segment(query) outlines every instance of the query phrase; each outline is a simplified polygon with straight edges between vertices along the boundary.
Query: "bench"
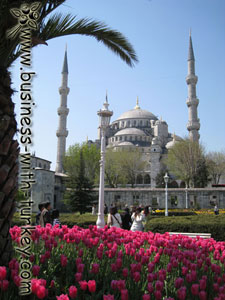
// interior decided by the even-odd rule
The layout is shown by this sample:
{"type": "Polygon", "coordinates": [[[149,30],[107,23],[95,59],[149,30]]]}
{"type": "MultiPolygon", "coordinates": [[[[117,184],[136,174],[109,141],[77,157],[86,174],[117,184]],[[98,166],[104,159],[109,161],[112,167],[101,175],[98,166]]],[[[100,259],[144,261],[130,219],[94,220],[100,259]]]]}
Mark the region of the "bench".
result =
{"type": "Polygon", "coordinates": [[[197,233],[181,232],[169,232],[169,235],[180,235],[187,236],[193,238],[197,238],[197,236],[198,236],[205,239],[210,238],[211,238],[211,233],[197,233]]]}

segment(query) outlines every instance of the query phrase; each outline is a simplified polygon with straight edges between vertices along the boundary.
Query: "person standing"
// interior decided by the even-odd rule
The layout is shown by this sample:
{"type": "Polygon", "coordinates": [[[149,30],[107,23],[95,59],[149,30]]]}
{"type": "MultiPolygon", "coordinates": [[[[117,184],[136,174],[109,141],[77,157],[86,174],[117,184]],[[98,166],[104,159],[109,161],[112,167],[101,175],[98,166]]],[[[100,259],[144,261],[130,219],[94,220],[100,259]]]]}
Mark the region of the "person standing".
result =
{"type": "Polygon", "coordinates": [[[58,224],[61,228],[61,224],[59,220],[59,210],[58,209],[54,209],[52,212],[53,227],[54,226],[58,224]]]}
{"type": "Polygon", "coordinates": [[[122,222],[121,217],[117,210],[117,207],[114,207],[110,208],[110,213],[108,215],[107,224],[109,227],[113,227],[122,228],[122,222]]]}
{"type": "Polygon", "coordinates": [[[217,204],[215,204],[214,209],[214,211],[215,215],[219,215],[219,210],[217,204]]]}
{"type": "Polygon", "coordinates": [[[95,203],[92,207],[92,215],[96,215],[96,206],[95,203]]]}
{"type": "Polygon", "coordinates": [[[50,212],[51,208],[51,204],[50,202],[46,202],[44,205],[44,209],[42,210],[40,218],[40,222],[39,224],[43,227],[45,227],[47,223],[53,224],[52,223],[52,221],[50,212]]]}
{"type": "Polygon", "coordinates": [[[124,212],[125,213],[121,216],[122,218],[122,228],[128,230],[130,230],[132,222],[130,212],[128,207],[125,207],[124,212]]]}
{"type": "Polygon", "coordinates": [[[40,223],[40,219],[41,213],[44,208],[44,203],[39,203],[38,208],[39,208],[39,212],[37,213],[36,218],[35,225],[39,225],[40,223]]]}
{"type": "Polygon", "coordinates": [[[131,231],[143,231],[143,222],[145,219],[145,217],[143,213],[142,214],[142,210],[139,206],[133,214],[132,214],[131,218],[133,222],[131,227],[131,231]]]}

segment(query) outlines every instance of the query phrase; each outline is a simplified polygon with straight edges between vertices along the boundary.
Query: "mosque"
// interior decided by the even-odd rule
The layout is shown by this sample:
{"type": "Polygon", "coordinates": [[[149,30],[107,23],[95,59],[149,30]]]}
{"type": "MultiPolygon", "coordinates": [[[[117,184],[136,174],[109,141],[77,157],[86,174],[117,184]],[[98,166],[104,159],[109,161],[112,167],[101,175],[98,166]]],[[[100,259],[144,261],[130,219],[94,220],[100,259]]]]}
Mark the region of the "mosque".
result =
{"type": "MultiPolygon", "coordinates": [[[[106,189],[106,203],[110,204],[117,199],[125,199],[126,203],[133,203],[134,199],[140,199],[142,196],[142,200],[150,205],[155,201],[161,207],[163,207],[164,191],[157,191],[156,186],[156,176],[160,171],[162,158],[167,155],[168,151],[173,145],[182,139],[178,136],[168,132],[168,124],[163,120],[158,118],[152,113],[141,108],[137,99],[136,106],[124,113],[114,121],[110,125],[106,132],[106,141],[107,149],[111,149],[115,150],[122,149],[138,149],[142,154],[143,159],[147,162],[144,172],[137,174],[136,183],[136,189],[127,191],[120,189],[106,189]],[[138,187],[147,188],[143,193],[137,190],[138,187]]],[[[66,139],[68,132],[66,125],[69,111],[67,107],[67,97],[69,93],[68,82],[68,70],[67,51],[65,51],[62,73],[62,83],[59,89],[60,97],[60,105],[58,109],[59,121],[56,133],[57,139],[57,152],[56,167],[55,171],[50,171],[50,166],[51,162],[33,155],[31,158],[33,167],[35,172],[36,183],[32,186],[31,197],[34,202],[33,211],[37,211],[39,202],[50,201],[53,207],[58,207],[62,212],[65,208],[62,202],[64,190],[63,180],[66,176],[63,169],[63,159],[66,149],[66,139]]],[[[200,121],[198,117],[197,109],[199,101],[196,95],[196,86],[198,78],[195,74],[195,60],[191,36],[190,34],[189,39],[188,64],[188,74],[186,78],[186,82],[188,86],[188,96],[186,102],[188,109],[188,118],[187,129],[191,140],[198,142],[199,138],[200,121]]],[[[225,192],[223,191],[222,195],[211,191],[206,204],[204,193],[202,194],[196,190],[192,196],[195,202],[199,195],[199,202],[202,207],[208,207],[213,200],[220,199],[225,205],[225,192]]],[[[180,191],[174,198],[182,200],[170,202],[180,204],[176,207],[185,207],[183,196],[184,192],[180,191]]],[[[95,142],[100,144],[100,129],[98,129],[98,137],[95,142]]],[[[107,95],[104,105],[108,105],[107,95]]],[[[179,181],[177,187],[181,187],[179,181]]]]}

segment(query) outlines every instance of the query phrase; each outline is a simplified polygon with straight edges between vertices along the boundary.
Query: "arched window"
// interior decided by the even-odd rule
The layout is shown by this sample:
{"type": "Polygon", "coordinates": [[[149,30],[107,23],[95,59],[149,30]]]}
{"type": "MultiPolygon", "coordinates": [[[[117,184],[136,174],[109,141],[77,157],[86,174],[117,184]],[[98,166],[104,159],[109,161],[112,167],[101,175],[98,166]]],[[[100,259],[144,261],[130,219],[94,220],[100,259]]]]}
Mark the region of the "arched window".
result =
{"type": "Polygon", "coordinates": [[[130,127],[130,121],[127,121],[127,127],[130,127]]]}
{"type": "Polygon", "coordinates": [[[144,177],[144,184],[150,184],[150,178],[149,174],[146,174],[144,177]]]}
{"type": "Polygon", "coordinates": [[[124,136],[124,140],[127,141],[127,136],[124,136]]]}
{"type": "Polygon", "coordinates": [[[136,120],[133,121],[134,126],[136,126],[136,120]]]}
{"type": "Polygon", "coordinates": [[[143,184],[143,176],[140,174],[138,174],[136,181],[137,184],[143,184]]]}
{"type": "Polygon", "coordinates": [[[181,181],[180,186],[180,188],[185,188],[186,186],[184,181],[181,181]]]}
{"type": "Polygon", "coordinates": [[[141,127],[142,125],[142,121],[141,119],[139,124],[140,124],[141,127]]]}
{"type": "Polygon", "coordinates": [[[40,162],[39,164],[39,168],[42,168],[42,166],[40,162]]]}
{"type": "Polygon", "coordinates": [[[178,184],[175,180],[173,181],[170,183],[169,182],[169,187],[172,188],[178,188],[178,184]]]}

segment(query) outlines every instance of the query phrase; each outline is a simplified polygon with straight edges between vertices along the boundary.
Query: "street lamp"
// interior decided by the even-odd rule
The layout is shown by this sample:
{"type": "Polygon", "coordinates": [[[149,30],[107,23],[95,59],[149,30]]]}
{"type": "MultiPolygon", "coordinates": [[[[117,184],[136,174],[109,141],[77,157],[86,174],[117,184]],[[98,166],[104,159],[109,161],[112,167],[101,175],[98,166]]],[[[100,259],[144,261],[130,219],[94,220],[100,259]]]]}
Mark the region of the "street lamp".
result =
{"type": "Polygon", "coordinates": [[[168,216],[168,192],[167,187],[169,179],[169,175],[168,177],[167,172],[164,177],[165,185],[165,216],[168,216]]]}
{"type": "Polygon", "coordinates": [[[104,104],[103,105],[103,109],[100,109],[97,113],[99,117],[100,125],[99,124],[100,129],[101,143],[101,149],[100,170],[100,174],[99,193],[98,214],[97,223],[96,221],[97,228],[102,228],[105,226],[104,215],[104,182],[105,152],[105,133],[106,129],[109,125],[110,122],[110,118],[113,114],[113,112],[108,110],[108,105],[109,107],[107,96],[106,94],[106,100],[104,104]]]}
{"type": "Polygon", "coordinates": [[[188,190],[187,183],[185,188],[186,198],[186,209],[188,209],[188,190]]]}

